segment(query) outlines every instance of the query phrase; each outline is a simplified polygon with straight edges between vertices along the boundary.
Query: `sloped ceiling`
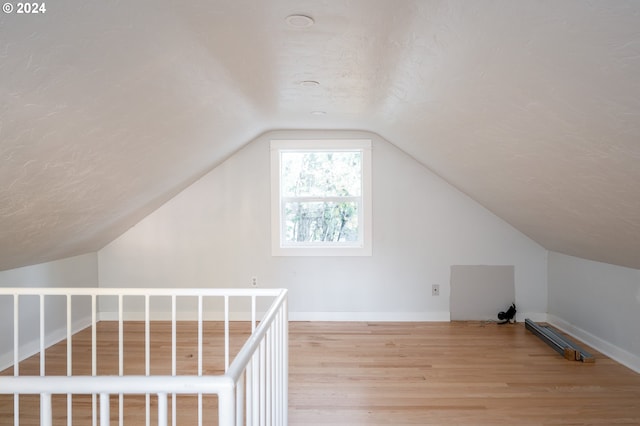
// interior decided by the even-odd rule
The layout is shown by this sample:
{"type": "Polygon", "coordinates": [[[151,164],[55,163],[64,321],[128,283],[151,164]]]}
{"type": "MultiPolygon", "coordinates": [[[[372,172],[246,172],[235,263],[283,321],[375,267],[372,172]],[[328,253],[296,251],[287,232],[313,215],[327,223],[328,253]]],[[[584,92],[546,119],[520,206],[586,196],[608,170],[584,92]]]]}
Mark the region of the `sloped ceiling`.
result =
{"type": "Polygon", "coordinates": [[[640,269],[640,1],[573,1],[241,0],[141,1],[55,0],[39,15],[0,13],[0,270],[96,251],[259,134],[275,128],[358,129],[377,132],[549,250],[640,269]],[[315,25],[302,29],[289,27],[284,18],[296,12],[314,17],[315,25]],[[321,85],[307,88],[300,81],[317,80],[321,85]]]}

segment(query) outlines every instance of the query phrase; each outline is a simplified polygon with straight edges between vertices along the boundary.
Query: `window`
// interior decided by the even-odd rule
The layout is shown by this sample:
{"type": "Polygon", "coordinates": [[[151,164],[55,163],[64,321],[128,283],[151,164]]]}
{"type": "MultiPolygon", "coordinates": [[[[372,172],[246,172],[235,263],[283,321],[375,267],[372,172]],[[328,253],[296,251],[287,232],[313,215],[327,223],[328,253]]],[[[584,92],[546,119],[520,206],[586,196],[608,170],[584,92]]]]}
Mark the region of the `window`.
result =
{"type": "Polygon", "coordinates": [[[272,194],[272,254],[298,256],[371,256],[371,140],[275,140],[271,142],[272,194]]]}

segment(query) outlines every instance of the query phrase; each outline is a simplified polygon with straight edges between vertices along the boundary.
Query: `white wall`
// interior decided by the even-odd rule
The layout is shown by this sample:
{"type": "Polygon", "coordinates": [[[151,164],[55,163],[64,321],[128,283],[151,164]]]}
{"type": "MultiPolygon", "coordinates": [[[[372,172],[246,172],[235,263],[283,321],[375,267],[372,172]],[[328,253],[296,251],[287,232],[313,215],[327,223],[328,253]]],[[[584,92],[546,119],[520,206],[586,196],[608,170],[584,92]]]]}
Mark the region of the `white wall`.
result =
{"type": "Polygon", "coordinates": [[[515,301],[515,272],[513,266],[487,265],[464,266],[454,265],[451,268],[450,293],[450,316],[452,321],[471,321],[475,320],[486,321],[496,320],[497,313],[507,310],[515,301]]]}
{"type": "MultiPolygon", "coordinates": [[[[5,271],[0,271],[0,287],[98,287],[98,265],[96,252],[83,255],[51,262],[5,271]]],[[[20,346],[20,358],[23,359],[39,351],[40,314],[38,297],[33,296],[21,298],[19,312],[20,332],[19,336],[20,346]]],[[[12,296],[0,296],[0,370],[13,364],[13,324],[14,308],[12,296]]],[[[47,298],[45,305],[45,328],[47,336],[46,341],[47,347],[65,337],[66,327],[66,302],[63,297],[47,298]]],[[[90,312],[86,309],[74,309],[72,319],[77,329],[85,325],[90,312]]]]}
{"type": "Polygon", "coordinates": [[[99,281],[101,287],[133,286],[232,287],[249,287],[251,276],[257,276],[260,286],[289,288],[291,319],[338,319],[449,320],[449,286],[451,265],[515,265],[516,299],[520,313],[541,314],[547,311],[546,250],[446,183],[412,158],[378,136],[364,132],[279,131],[262,135],[99,252],[99,281]],[[269,141],[273,138],[371,138],[373,143],[373,257],[272,257],[270,250],[270,166],[269,141]],[[441,284],[441,296],[431,296],[431,284],[441,284]]]}
{"type": "Polygon", "coordinates": [[[636,371],[640,372],[640,270],[621,267],[550,252],[548,262],[549,302],[549,321],[555,325],[636,371]]]}

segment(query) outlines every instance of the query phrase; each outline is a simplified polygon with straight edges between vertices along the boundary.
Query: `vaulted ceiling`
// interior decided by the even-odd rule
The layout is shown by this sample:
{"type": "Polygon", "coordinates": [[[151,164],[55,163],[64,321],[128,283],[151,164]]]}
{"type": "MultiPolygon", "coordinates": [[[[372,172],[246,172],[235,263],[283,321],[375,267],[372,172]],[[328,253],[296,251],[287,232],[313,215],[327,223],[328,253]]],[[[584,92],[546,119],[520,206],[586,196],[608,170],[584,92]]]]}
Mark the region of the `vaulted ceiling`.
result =
{"type": "Polygon", "coordinates": [[[378,133],[549,250],[640,269],[640,4],[637,0],[600,2],[583,1],[271,0],[110,1],[96,0],[58,0],[46,3],[45,14],[1,13],[0,21],[0,270],[96,251],[259,134],[270,129],[360,129],[378,133]],[[284,19],[291,14],[309,15],[316,22],[308,28],[294,28],[284,19]],[[300,84],[308,80],[320,82],[317,86],[300,84]]]}

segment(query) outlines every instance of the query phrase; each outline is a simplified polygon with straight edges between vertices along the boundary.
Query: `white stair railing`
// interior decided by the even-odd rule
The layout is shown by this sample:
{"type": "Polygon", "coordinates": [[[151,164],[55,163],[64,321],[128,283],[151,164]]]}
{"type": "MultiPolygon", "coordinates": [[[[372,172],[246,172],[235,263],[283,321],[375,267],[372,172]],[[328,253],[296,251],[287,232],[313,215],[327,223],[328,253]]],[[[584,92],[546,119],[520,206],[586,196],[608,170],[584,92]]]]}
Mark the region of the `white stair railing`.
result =
{"type": "Polygon", "coordinates": [[[14,394],[14,425],[19,426],[19,394],[39,394],[41,402],[40,417],[41,425],[52,425],[51,398],[52,394],[67,394],[67,425],[71,425],[73,407],[71,395],[92,394],[93,425],[108,425],[110,414],[109,402],[111,395],[119,395],[119,425],[124,424],[122,395],[146,394],[146,425],[150,420],[150,395],[156,395],[158,403],[158,425],[167,425],[169,414],[176,425],[176,395],[198,395],[198,424],[202,425],[202,395],[218,394],[218,424],[222,426],[253,425],[286,425],[288,404],[288,338],[287,291],[282,289],[155,289],[53,288],[0,288],[0,310],[6,305],[6,299],[12,297],[13,317],[13,376],[0,379],[0,394],[14,394]],[[172,375],[150,375],[150,298],[169,298],[171,303],[170,317],[172,330],[171,347],[172,375]],[[198,336],[197,341],[198,365],[197,375],[176,375],[176,324],[178,320],[178,299],[195,297],[197,301],[198,336]],[[45,351],[48,339],[45,307],[47,297],[66,296],[65,332],[61,336],[67,339],[67,376],[46,376],[45,351]],[[215,376],[203,376],[203,320],[215,313],[205,311],[203,301],[210,298],[221,298],[224,303],[224,374],[215,376]],[[20,311],[21,297],[38,296],[40,326],[38,348],[40,353],[40,376],[20,376],[19,362],[32,354],[20,348],[20,311]],[[71,343],[73,338],[74,316],[72,301],[90,301],[90,326],[92,330],[92,376],[72,376],[73,366],[71,343]],[[127,316],[143,317],[145,325],[145,376],[124,375],[124,323],[127,316]],[[118,376],[97,376],[97,340],[96,325],[100,318],[118,319],[118,376]],[[249,299],[252,333],[234,359],[230,362],[230,298],[249,299]],[[124,312],[125,299],[141,296],[144,301],[143,312],[124,312]],[[116,296],[116,318],[112,309],[98,311],[100,298],[116,296]],[[272,298],[270,307],[258,323],[257,298],[272,298]],[[172,395],[172,407],[168,408],[168,395],[172,395]]]}

